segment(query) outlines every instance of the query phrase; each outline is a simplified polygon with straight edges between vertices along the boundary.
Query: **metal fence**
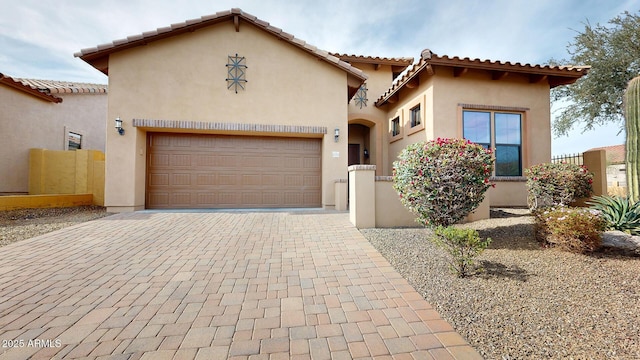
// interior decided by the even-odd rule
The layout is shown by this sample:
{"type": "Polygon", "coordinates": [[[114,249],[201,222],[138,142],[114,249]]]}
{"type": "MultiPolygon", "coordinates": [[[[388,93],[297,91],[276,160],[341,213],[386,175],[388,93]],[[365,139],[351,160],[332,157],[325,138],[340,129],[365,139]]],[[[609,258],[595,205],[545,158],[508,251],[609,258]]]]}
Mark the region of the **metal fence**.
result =
{"type": "Polygon", "coordinates": [[[574,154],[566,154],[553,156],[551,162],[554,163],[567,163],[579,165],[583,165],[584,164],[583,159],[583,154],[581,153],[578,153],[574,154]]]}

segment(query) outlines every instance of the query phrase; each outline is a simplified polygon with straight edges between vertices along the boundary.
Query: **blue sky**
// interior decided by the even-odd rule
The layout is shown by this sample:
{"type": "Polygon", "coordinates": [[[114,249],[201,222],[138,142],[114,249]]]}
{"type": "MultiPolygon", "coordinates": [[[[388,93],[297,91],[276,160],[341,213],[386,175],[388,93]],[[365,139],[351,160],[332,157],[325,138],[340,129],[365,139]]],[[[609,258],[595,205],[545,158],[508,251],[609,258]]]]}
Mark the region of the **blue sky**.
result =
{"type": "MultiPolygon", "coordinates": [[[[394,57],[419,57],[422,50],[428,48],[438,55],[445,55],[545,65],[549,59],[568,58],[567,46],[586,21],[603,24],[625,11],[636,12],[640,10],[640,0],[423,0],[341,0],[321,1],[299,0],[211,0],[60,0],[54,1],[32,0],[0,0],[0,72],[10,76],[42,79],[107,83],[106,76],[72,55],[77,51],[161,27],[236,7],[254,15],[324,50],[351,54],[394,57]]],[[[592,147],[624,143],[624,134],[617,135],[621,125],[613,124],[583,133],[578,127],[568,136],[552,139],[552,153],[557,154],[583,151],[592,147]]]]}

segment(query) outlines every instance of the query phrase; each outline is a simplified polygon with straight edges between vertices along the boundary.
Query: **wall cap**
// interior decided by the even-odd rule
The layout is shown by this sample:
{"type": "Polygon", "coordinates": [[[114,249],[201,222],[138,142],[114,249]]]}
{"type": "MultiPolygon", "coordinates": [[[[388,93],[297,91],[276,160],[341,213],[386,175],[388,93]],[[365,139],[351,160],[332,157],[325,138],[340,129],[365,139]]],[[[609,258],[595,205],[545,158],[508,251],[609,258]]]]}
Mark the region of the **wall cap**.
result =
{"type": "Polygon", "coordinates": [[[375,171],[376,169],[376,165],[352,165],[348,167],[348,171],[350,172],[355,171],[375,171]]]}
{"type": "Polygon", "coordinates": [[[526,182],[527,178],[524,176],[492,176],[491,178],[490,176],[490,181],[501,182],[526,182]]]}

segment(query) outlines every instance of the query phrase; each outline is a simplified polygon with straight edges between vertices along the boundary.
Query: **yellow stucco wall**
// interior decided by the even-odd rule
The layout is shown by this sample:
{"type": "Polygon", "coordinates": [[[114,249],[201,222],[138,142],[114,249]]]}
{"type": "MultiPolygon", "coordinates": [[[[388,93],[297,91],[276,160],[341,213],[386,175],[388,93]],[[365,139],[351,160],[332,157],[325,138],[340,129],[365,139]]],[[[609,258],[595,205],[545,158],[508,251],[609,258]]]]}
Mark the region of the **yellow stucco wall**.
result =
{"type": "MultiPolygon", "coordinates": [[[[489,72],[477,70],[470,70],[462,76],[454,78],[452,68],[435,66],[435,76],[429,77],[423,72],[420,76],[420,85],[413,89],[404,89],[400,91],[400,101],[394,104],[386,105],[388,112],[386,125],[387,133],[390,133],[390,121],[396,116],[400,117],[402,128],[401,135],[394,139],[389,136],[389,159],[384,165],[384,174],[392,174],[392,164],[401,150],[411,143],[442,137],[462,138],[462,104],[477,105],[481,108],[515,109],[523,114],[522,143],[522,155],[523,169],[536,164],[550,161],[551,149],[550,108],[549,85],[545,82],[530,84],[528,77],[516,74],[509,74],[506,78],[499,80],[492,80],[489,72]],[[416,132],[410,131],[410,110],[419,102],[424,113],[425,128],[416,132]]],[[[524,181],[501,182],[498,178],[495,191],[490,191],[491,206],[526,206],[526,190],[524,181]]],[[[465,107],[469,109],[478,109],[475,107],[465,107]]]]}
{"type": "MultiPolygon", "coordinates": [[[[145,208],[146,141],[148,128],[132,128],[132,118],[210,122],[318,126],[326,126],[328,134],[315,134],[322,138],[322,202],[325,207],[334,207],[334,180],[347,177],[347,76],[345,72],[245,22],[240,21],[240,31],[236,32],[232,22],[228,21],[189,33],[150,43],[144,46],[111,54],[109,61],[109,100],[107,126],[107,151],[105,203],[110,211],[129,211],[145,208]],[[227,89],[227,68],[228,56],[237,55],[246,57],[246,90],[232,91],[227,89]],[[124,121],[125,135],[121,136],[111,129],[116,116],[124,121]],[[334,142],[333,133],[335,128],[339,128],[342,138],[338,143],[334,142]]],[[[286,133],[270,135],[300,136],[309,134],[286,133]]]]}
{"type": "Polygon", "coordinates": [[[45,148],[53,150],[64,150],[67,143],[67,132],[71,131],[82,135],[82,148],[104,151],[105,146],[104,119],[106,115],[107,97],[105,93],[55,94],[64,100],[60,103],[53,103],[39,99],[13,88],[0,84],[0,102],[2,106],[0,113],[0,143],[4,147],[0,154],[0,193],[28,193],[29,163],[29,148],[45,148]]]}
{"type": "Polygon", "coordinates": [[[29,174],[29,195],[58,194],[93,194],[93,205],[104,205],[104,164],[105,156],[102,152],[95,150],[60,151],[41,149],[30,149],[29,174]]]}
{"type": "Polygon", "coordinates": [[[0,211],[33,208],[48,208],[71,207],[96,204],[92,201],[93,199],[92,194],[66,194],[62,195],[24,195],[2,196],[0,198],[0,211]]]}

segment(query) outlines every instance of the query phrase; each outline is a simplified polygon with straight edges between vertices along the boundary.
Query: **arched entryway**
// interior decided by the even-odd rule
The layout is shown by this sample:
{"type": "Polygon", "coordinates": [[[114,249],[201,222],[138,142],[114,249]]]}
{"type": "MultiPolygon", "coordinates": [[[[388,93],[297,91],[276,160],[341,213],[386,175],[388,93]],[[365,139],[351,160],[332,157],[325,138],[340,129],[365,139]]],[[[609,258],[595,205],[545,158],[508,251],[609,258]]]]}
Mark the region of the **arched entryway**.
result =
{"type": "Polygon", "coordinates": [[[348,165],[363,164],[376,164],[375,160],[378,152],[375,133],[375,123],[364,119],[349,121],[348,130],[348,165]]]}

